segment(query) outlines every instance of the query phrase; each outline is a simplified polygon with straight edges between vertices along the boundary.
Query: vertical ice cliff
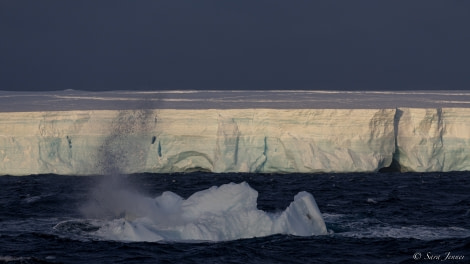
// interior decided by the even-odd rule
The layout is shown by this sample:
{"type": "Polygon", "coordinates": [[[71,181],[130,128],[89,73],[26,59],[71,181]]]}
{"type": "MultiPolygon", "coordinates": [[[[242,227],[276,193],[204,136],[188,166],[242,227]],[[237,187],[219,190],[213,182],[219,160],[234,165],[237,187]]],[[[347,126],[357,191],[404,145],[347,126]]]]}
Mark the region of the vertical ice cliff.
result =
{"type": "Polygon", "coordinates": [[[374,110],[346,109],[281,110],[275,109],[189,110],[162,110],[153,110],[24,112],[0,113],[0,173],[16,175],[47,173],[87,175],[109,173],[155,172],[170,172],[200,170],[219,172],[324,172],[375,171],[390,164],[395,147],[394,130],[395,109],[374,110]]]}
{"type": "Polygon", "coordinates": [[[421,172],[432,171],[454,171],[470,170],[470,108],[433,108],[425,109],[403,108],[398,110],[400,113],[400,117],[398,121],[397,138],[397,151],[395,157],[396,161],[400,164],[402,171],[417,171],[421,172]]]}
{"type": "Polygon", "coordinates": [[[394,146],[393,116],[396,110],[284,110],[262,109],[246,109],[242,110],[227,110],[159,111],[158,137],[161,147],[163,156],[149,162],[149,167],[154,166],[152,171],[184,171],[196,169],[218,172],[236,171],[241,172],[313,172],[374,171],[391,163],[394,146]]]}
{"type": "Polygon", "coordinates": [[[115,173],[158,172],[175,172],[201,170],[216,172],[371,172],[389,166],[393,161],[404,171],[435,171],[470,170],[470,108],[399,108],[395,109],[225,109],[173,110],[169,109],[147,110],[98,110],[0,113],[0,174],[22,175],[48,173],[83,175],[115,173]]]}

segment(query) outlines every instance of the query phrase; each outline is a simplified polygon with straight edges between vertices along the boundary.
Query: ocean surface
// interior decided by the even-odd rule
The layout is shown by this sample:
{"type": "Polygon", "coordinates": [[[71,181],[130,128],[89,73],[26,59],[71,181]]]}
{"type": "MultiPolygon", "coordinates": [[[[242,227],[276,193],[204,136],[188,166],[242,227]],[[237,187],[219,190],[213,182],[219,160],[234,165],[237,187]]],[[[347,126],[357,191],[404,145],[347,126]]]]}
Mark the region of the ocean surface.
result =
{"type": "Polygon", "coordinates": [[[35,175],[20,177],[0,176],[0,263],[441,263],[470,263],[470,172],[422,173],[362,173],[328,174],[219,174],[195,172],[180,174],[138,174],[121,176],[128,187],[149,197],[155,197],[166,191],[172,191],[185,198],[198,191],[230,182],[246,182],[259,193],[258,208],[265,211],[274,212],[284,210],[299,191],[307,191],[313,194],[328,228],[328,234],[320,236],[298,237],[291,235],[277,235],[220,242],[132,242],[107,240],[94,235],[97,228],[92,221],[83,215],[81,208],[93,198],[93,193],[106,176],[88,176],[35,175]]]}

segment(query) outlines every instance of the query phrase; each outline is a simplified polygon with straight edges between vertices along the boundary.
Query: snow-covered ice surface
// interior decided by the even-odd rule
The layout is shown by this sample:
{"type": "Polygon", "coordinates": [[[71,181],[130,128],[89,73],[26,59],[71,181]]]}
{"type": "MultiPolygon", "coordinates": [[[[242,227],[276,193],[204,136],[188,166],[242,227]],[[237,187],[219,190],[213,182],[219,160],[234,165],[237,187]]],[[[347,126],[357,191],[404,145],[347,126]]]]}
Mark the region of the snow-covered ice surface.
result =
{"type": "Polygon", "coordinates": [[[67,90],[58,92],[24,93],[0,92],[0,174],[23,175],[47,173],[72,175],[108,174],[113,169],[118,173],[202,171],[223,172],[365,172],[376,171],[391,165],[403,171],[445,171],[470,170],[470,92],[464,91],[354,92],[308,91],[118,91],[97,93],[67,90]]]}
{"type": "Polygon", "coordinates": [[[255,91],[243,90],[172,90],[150,91],[125,91],[91,92],[71,90],[43,92],[20,92],[0,91],[0,112],[51,111],[90,110],[160,109],[206,109],[210,108],[219,109],[265,108],[282,109],[374,109],[404,107],[413,108],[462,107],[470,107],[470,91],[461,90],[449,91],[339,91],[291,90],[259,90],[255,91]]]}

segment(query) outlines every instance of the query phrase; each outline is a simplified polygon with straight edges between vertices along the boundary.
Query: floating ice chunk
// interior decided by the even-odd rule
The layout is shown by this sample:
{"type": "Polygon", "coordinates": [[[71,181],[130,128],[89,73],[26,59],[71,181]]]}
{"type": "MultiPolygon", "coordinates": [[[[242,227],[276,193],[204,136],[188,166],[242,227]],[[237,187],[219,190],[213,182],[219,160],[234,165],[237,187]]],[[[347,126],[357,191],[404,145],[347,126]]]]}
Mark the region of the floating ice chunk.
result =
{"type": "Polygon", "coordinates": [[[300,236],[322,235],[327,233],[323,218],[312,195],[306,192],[301,192],[295,196],[294,200],[286,210],[279,214],[273,214],[257,209],[257,191],[244,182],[239,184],[231,183],[197,192],[185,200],[173,192],[165,192],[154,199],[154,208],[150,208],[149,214],[136,218],[123,217],[105,222],[95,234],[105,239],[129,241],[223,241],[264,236],[275,234],[290,234],[300,236]]]}
{"type": "Polygon", "coordinates": [[[285,233],[300,236],[308,236],[318,234],[326,234],[327,232],[323,218],[313,197],[310,193],[304,191],[297,194],[294,198],[294,200],[286,210],[281,215],[277,220],[277,224],[281,225],[281,230],[285,233]]]}

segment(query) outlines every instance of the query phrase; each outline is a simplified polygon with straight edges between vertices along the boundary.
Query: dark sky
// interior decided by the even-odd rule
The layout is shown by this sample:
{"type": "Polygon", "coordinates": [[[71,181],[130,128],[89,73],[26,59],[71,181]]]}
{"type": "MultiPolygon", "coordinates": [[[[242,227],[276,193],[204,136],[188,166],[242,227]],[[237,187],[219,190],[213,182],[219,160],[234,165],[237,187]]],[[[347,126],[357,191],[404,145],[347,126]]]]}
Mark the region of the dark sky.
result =
{"type": "Polygon", "coordinates": [[[271,0],[201,1],[153,0],[126,1],[0,0],[0,90],[61,90],[68,89],[91,90],[220,89],[302,89],[363,90],[455,89],[470,89],[470,1],[433,0],[353,1],[271,0]]]}

